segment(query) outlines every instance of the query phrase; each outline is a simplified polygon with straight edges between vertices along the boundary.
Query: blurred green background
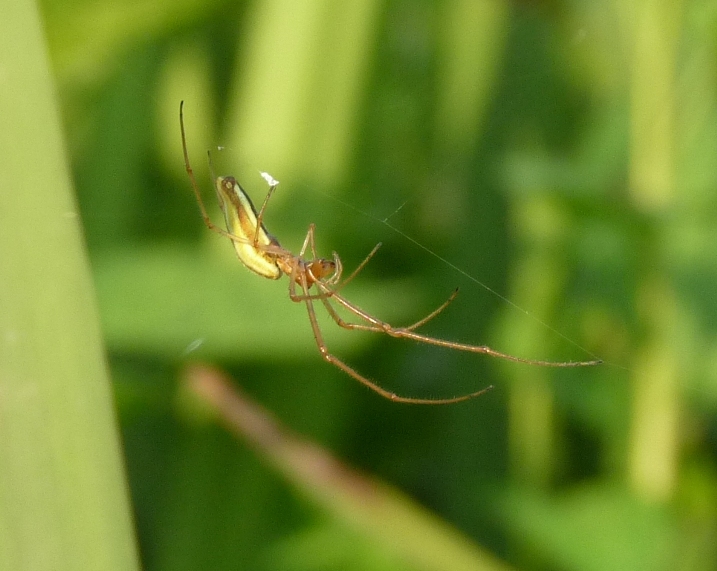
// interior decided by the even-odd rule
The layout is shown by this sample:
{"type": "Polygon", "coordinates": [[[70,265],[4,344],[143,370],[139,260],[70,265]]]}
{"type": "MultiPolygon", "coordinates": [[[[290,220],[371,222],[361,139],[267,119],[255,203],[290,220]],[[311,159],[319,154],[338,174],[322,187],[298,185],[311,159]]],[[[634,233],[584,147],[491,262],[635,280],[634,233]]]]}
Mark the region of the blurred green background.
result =
{"type": "Polygon", "coordinates": [[[188,362],[217,364],[285,424],[349,464],[401,490],[498,559],[475,568],[540,570],[717,569],[717,209],[717,3],[707,0],[676,1],[332,0],[46,1],[41,5],[113,381],[141,557],[145,570],[455,569],[405,558],[411,546],[392,546],[351,525],[351,514],[330,511],[285,481],[267,462],[178,398],[178,378],[188,362]],[[208,148],[220,173],[236,176],[257,203],[268,189],[257,173],[266,170],[281,182],[264,222],[284,246],[297,252],[310,222],[316,223],[319,252],[337,251],[350,270],[380,241],[384,246],[344,295],[372,313],[396,324],[411,323],[441,303],[457,285],[462,293],[424,332],[533,359],[586,360],[598,356],[607,363],[592,369],[557,370],[527,366],[338,329],[321,318],[331,351],[385,388],[410,397],[450,397],[494,384],[496,390],[468,404],[433,408],[392,405],[320,359],[303,306],[287,299],[287,280],[267,281],[243,269],[227,242],[204,228],[183,167],[177,114],[184,99],[190,156],[216,221],[220,220],[206,166],[208,148]]]}

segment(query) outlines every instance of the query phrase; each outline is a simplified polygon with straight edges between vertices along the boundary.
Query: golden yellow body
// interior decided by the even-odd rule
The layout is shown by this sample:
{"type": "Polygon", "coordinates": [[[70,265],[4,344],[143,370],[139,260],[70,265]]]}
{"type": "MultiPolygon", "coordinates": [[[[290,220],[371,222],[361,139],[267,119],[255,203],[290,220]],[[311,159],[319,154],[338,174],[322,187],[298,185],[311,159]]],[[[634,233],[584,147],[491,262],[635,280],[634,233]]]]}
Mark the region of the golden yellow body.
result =
{"type": "Polygon", "coordinates": [[[225,219],[228,232],[241,240],[232,240],[237,255],[241,262],[250,270],[266,278],[277,279],[281,277],[283,271],[278,267],[276,256],[262,248],[274,246],[280,248],[278,241],[267,232],[263,224],[257,229],[257,215],[253,204],[248,196],[234,178],[230,176],[221,176],[216,178],[216,190],[225,219]]]}

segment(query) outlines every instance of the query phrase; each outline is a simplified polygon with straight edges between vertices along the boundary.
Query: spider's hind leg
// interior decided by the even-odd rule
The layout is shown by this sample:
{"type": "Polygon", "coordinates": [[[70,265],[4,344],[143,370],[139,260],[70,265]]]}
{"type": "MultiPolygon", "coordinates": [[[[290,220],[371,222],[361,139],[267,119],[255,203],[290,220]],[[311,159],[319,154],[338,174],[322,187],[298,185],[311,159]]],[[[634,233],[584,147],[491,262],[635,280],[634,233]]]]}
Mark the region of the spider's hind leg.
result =
{"type": "MultiPolygon", "coordinates": [[[[476,392],[457,397],[441,399],[430,399],[406,397],[400,396],[381,387],[359,373],[340,359],[329,352],[328,348],[324,341],[318,322],[313,304],[312,297],[308,293],[308,286],[305,275],[300,276],[301,281],[300,286],[305,295],[304,299],[306,306],[312,330],[318,349],[323,359],[341,370],[371,390],[390,401],[400,403],[410,404],[437,405],[450,404],[465,401],[479,396],[494,388],[490,386],[476,392]]],[[[323,303],[329,307],[328,298],[320,297],[323,303]]],[[[333,317],[336,313],[330,312],[333,317]]]]}

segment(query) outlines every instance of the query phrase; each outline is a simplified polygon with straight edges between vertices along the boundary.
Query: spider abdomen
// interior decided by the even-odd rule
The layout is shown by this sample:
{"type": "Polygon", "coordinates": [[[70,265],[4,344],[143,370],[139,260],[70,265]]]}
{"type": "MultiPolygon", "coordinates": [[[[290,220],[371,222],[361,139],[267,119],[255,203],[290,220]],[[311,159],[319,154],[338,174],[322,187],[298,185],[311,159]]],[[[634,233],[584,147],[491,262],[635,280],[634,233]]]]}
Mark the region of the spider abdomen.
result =
{"type": "Polygon", "coordinates": [[[277,241],[266,230],[263,224],[258,227],[256,211],[251,201],[234,177],[226,176],[216,178],[216,190],[225,219],[228,232],[242,240],[232,240],[236,253],[240,260],[248,269],[261,276],[276,280],[281,277],[282,272],[277,263],[276,257],[266,249],[272,246],[280,247],[277,241]]]}

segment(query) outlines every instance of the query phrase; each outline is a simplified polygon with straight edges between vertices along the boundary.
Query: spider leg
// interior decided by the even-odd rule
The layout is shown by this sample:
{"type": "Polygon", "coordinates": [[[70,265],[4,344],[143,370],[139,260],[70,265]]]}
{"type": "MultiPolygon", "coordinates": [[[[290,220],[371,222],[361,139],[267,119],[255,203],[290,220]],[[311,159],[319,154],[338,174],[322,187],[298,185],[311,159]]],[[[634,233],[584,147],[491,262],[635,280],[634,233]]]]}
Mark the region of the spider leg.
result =
{"type": "Polygon", "coordinates": [[[309,287],[306,277],[307,270],[306,269],[301,258],[296,257],[292,257],[293,261],[292,266],[292,270],[289,276],[289,297],[294,302],[300,302],[305,301],[308,299],[323,299],[332,295],[331,289],[327,289],[327,293],[322,292],[315,294],[308,293],[309,287]],[[303,280],[302,281],[306,283],[306,287],[302,286],[303,294],[296,294],[296,287],[297,283],[301,278],[298,276],[302,276],[303,280]]]}
{"type": "Polygon", "coordinates": [[[244,240],[230,233],[215,225],[211,220],[208,214],[203,200],[192,168],[190,164],[187,146],[183,116],[183,100],[180,104],[180,125],[185,167],[186,171],[190,179],[191,185],[199,206],[201,214],[205,224],[209,229],[233,240],[245,243],[244,240]]]}
{"type": "Polygon", "coordinates": [[[443,311],[454,301],[460,291],[457,287],[452,293],[447,300],[436,309],[423,318],[411,325],[401,328],[408,331],[412,331],[420,327],[434,318],[438,315],[443,311]]]}
{"type": "MultiPolygon", "coordinates": [[[[203,200],[192,168],[189,159],[183,116],[183,100],[180,104],[180,125],[185,169],[190,179],[192,189],[198,203],[201,215],[206,226],[211,230],[235,242],[239,243],[246,244],[247,240],[241,237],[237,236],[214,224],[210,219],[203,200]]],[[[287,252],[283,248],[275,246],[264,246],[254,243],[255,247],[265,251],[277,254],[283,254],[287,252]]],[[[268,200],[269,194],[262,207],[262,214],[268,200]]],[[[213,170],[211,164],[211,157],[208,152],[210,169],[213,170]]],[[[257,226],[257,232],[261,226],[260,222],[257,226]]],[[[216,178],[212,172],[212,179],[216,178]]],[[[255,243],[257,238],[255,234],[255,243]]]]}
{"type": "Polygon", "coordinates": [[[289,295],[291,300],[295,302],[302,301],[304,297],[296,295],[296,288],[297,278],[299,271],[300,260],[295,258],[292,266],[292,270],[289,276],[289,295]]]}
{"type": "Polygon", "coordinates": [[[334,285],[338,283],[341,279],[343,271],[343,265],[338,253],[334,251],[332,254],[334,266],[334,271],[328,280],[323,280],[323,284],[324,283],[328,285],[334,285]]]}
{"type": "Polygon", "coordinates": [[[314,242],[315,223],[310,223],[309,227],[302,246],[298,255],[299,258],[303,258],[304,255],[308,246],[311,244],[312,253],[316,258],[314,242]]]}
{"type": "MultiPolygon", "coordinates": [[[[343,272],[343,264],[338,254],[333,251],[333,259],[336,269],[330,279],[321,282],[326,285],[333,285],[338,284],[336,290],[327,290],[324,295],[329,297],[334,294],[328,291],[337,291],[341,289],[347,284],[354,279],[376,253],[382,244],[379,242],[353,272],[343,282],[339,283],[343,272]]],[[[306,246],[307,239],[314,259],[318,259],[318,255],[315,244],[315,225],[311,224],[305,240],[305,244],[301,251],[300,256],[303,256],[306,246]]],[[[325,296],[313,296],[314,299],[320,299],[325,296]]]]}
{"type": "MultiPolygon", "coordinates": [[[[337,253],[333,251],[333,260],[336,267],[336,270],[329,280],[315,280],[317,284],[319,281],[324,286],[339,284],[334,290],[327,287],[322,287],[322,293],[315,295],[311,293],[311,299],[325,299],[332,296],[341,289],[348,283],[355,278],[358,273],[362,270],[382,244],[378,243],[369,254],[350,275],[347,279],[340,283],[343,267],[342,261],[337,253]]],[[[314,258],[318,258],[313,240],[313,234],[312,232],[311,243],[311,247],[314,258]]],[[[296,296],[292,301],[302,301],[306,298],[303,296],[296,296]]]]}
{"type": "MultiPolygon", "coordinates": [[[[307,299],[318,299],[332,295],[330,293],[325,293],[311,294],[308,292],[309,286],[306,277],[307,269],[303,257],[306,250],[310,245],[315,257],[315,249],[313,239],[315,229],[315,225],[311,223],[298,256],[292,256],[292,271],[290,275],[289,292],[290,299],[294,302],[301,302],[307,299]],[[307,285],[303,288],[304,294],[296,294],[296,288],[297,282],[300,275],[302,274],[307,285]]],[[[341,272],[341,263],[338,259],[338,271],[341,272]]],[[[312,276],[313,282],[317,283],[321,280],[317,280],[312,276]]],[[[335,264],[338,257],[335,254],[335,264]]]]}
{"type": "MultiPolygon", "coordinates": [[[[329,279],[323,282],[329,285],[334,285],[340,280],[343,270],[343,265],[338,255],[334,250],[333,255],[333,260],[335,268],[333,273],[329,279]]],[[[315,224],[311,223],[306,237],[314,260],[319,259],[315,244],[315,224]]],[[[306,240],[304,246],[301,251],[300,256],[303,256],[306,246],[306,240]]],[[[314,281],[318,281],[315,278],[314,281]]]]}
{"type": "Polygon", "coordinates": [[[376,253],[383,243],[378,243],[371,251],[366,257],[357,267],[344,281],[339,284],[335,291],[339,291],[341,289],[354,279],[359,273],[367,264],[376,253]]]}
{"type": "Polygon", "coordinates": [[[601,364],[603,360],[577,361],[569,361],[563,362],[539,360],[534,360],[515,356],[497,351],[487,346],[479,346],[449,341],[435,338],[404,329],[393,329],[385,331],[387,334],[395,337],[411,339],[419,342],[461,351],[486,354],[490,356],[510,361],[532,365],[561,368],[579,367],[592,366],[601,364]]]}
{"type": "Polygon", "coordinates": [[[458,397],[442,399],[429,399],[402,397],[379,386],[362,375],[338,358],[330,353],[324,341],[317,319],[312,298],[308,293],[308,286],[306,280],[306,275],[300,275],[301,287],[305,294],[304,298],[313,334],[320,353],[323,359],[340,369],[371,390],[383,397],[393,402],[411,404],[434,405],[452,404],[464,401],[480,396],[494,387],[490,386],[476,392],[458,397]]]}
{"type": "Polygon", "coordinates": [[[314,294],[300,294],[292,293],[291,289],[295,289],[290,285],[290,297],[291,301],[296,302],[302,302],[308,299],[314,300],[318,300],[325,299],[332,296],[333,294],[320,293],[314,294]]]}
{"type": "MultiPolygon", "coordinates": [[[[327,311],[332,318],[340,327],[352,330],[360,330],[386,333],[390,330],[397,329],[408,331],[412,331],[428,322],[442,312],[457,296],[459,291],[457,288],[446,301],[440,306],[425,317],[413,324],[405,327],[395,328],[387,323],[377,319],[370,315],[342,297],[338,295],[337,290],[329,290],[332,295],[318,296],[314,296],[315,299],[320,299],[323,303],[327,311]],[[327,300],[331,297],[341,297],[339,303],[348,309],[360,318],[372,324],[370,325],[348,322],[341,318],[334,308],[327,300]],[[359,310],[359,314],[354,309],[359,310]]],[[[321,291],[324,291],[323,284],[317,284],[321,291]]]]}
{"type": "MultiPolygon", "coordinates": [[[[333,292],[329,288],[316,294],[309,293],[309,286],[306,278],[307,270],[301,258],[293,257],[292,271],[289,275],[289,296],[292,302],[302,302],[307,300],[324,299],[333,295],[333,292]],[[302,288],[303,293],[299,294],[296,293],[296,286],[300,279],[305,284],[302,288]]],[[[317,284],[322,282],[315,281],[317,284]]]]}
{"type": "Polygon", "coordinates": [[[278,181],[274,184],[271,184],[268,192],[256,217],[257,222],[256,227],[253,243],[254,247],[258,246],[259,233],[262,226],[264,214],[269,200],[273,194],[278,185],[278,181]]]}
{"type": "MultiPolygon", "coordinates": [[[[307,234],[307,238],[313,259],[317,259],[318,257],[315,244],[315,228],[316,228],[313,222],[309,227],[307,234]]],[[[302,253],[303,255],[303,250],[302,253]]]]}
{"type": "MultiPolygon", "coordinates": [[[[306,266],[313,283],[321,282],[326,284],[333,285],[341,276],[343,269],[342,263],[337,253],[333,251],[333,257],[334,269],[333,273],[329,279],[325,280],[321,277],[314,276],[311,272],[310,267],[306,266]]],[[[307,247],[311,249],[312,260],[320,260],[315,245],[315,233],[316,227],[314,223],[310,223],[309,227],[303,244],[298,257],[303,260],[307,247]]],[[[307,286],[310,287],[311,283],[307,286]]],[[[315,298],[317,296],[311,296],[315,298]]]]}
{"type": "Polygon", "coordinates": [[[348,323],[341,319],[333,308],[327,310],[338,325],[345,328],[384,333],[392,337],[410,339],[418,342],[456,350],[484,354],[510,361],[532,365],[561,368],[591,366],[601,364],[602,360],[560,362],[554,361],[534,360],[515,356],[497,351],[487,346],[472,345],[440,339],[417,333],[412,330],[434,317],[444,309],[457,296],[457,290],[443,305],[423,319],[408,328],[397,328],[369,314],[340,295],[334,293],[331,298],[352,313],[370,324],[370,325],[348,323]]]}

